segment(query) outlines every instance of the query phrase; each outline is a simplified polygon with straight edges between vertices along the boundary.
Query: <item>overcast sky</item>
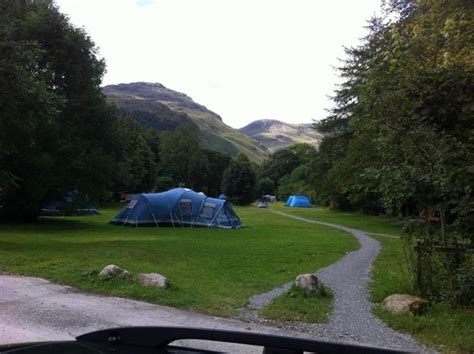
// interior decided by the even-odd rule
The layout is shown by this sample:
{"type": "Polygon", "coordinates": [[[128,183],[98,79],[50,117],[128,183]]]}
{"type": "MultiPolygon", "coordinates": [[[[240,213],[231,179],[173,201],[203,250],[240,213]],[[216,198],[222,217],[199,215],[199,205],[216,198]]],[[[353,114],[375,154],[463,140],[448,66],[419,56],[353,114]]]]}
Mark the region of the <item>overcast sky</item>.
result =
{"type": "Polygon", "coordinates": [[[293,123],[309,122],[326,117],[326,109],[331,107],[330,97],[339,79],[333,67],[339,65],[338,58],[344,58],[343,46],[355,46],[366,33],[364,28],[367,20],[379,11],[381,0],[279,0],[207,0],[55,0],[62,12],[68,15],[75,26],[84,27],[99,48],[101,57],[105,58],[108,67],[103,85],[143,81],[161,83],[171,89],[186,93],[199,103],[203,104],[223,117],[225,123],[237,128],[257,119],[270,118],[293,123]]]}

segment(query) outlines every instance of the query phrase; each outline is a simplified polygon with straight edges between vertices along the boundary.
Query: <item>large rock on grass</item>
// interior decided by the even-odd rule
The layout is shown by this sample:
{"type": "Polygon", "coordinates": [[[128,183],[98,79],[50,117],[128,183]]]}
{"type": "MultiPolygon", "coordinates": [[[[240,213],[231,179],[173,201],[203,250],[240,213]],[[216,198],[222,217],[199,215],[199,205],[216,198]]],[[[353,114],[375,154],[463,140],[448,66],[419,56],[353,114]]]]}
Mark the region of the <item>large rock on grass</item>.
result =
{"type": "Polygon", "coordinates": [[[394,314],[409,313],[414,315],[422,313],[426,308],[428,301],[419,297],[411,295],[405,294],[395,294],[389,296],[383,300],[381,307],[386,310],[394,314]]]}
{"type": "Polygon", "coordinates": [[[112,264],[110,264],[103,268],[101,272],[100,271],[99,276],[104,277],[112,277],[127,278],[132,276],[132,274],[128,271],[117,266],[112,264]]]}
{"type": "Polygon", "coordinates": [[[167,288],[169,285],[169,280],[164,276],[158,273],[140,273],[138,276],[138,280],[142,285],[151,286],[162,288],[167,288]]]}
{"type": "Polygon", "coordinates": [[[314,294],[318,293],[321,289],[322,285],[314,274],[309,273],[307,274],[302,274],[298,275],[295,281],[295,285],[305,290],[307,294],[314,294]]]}

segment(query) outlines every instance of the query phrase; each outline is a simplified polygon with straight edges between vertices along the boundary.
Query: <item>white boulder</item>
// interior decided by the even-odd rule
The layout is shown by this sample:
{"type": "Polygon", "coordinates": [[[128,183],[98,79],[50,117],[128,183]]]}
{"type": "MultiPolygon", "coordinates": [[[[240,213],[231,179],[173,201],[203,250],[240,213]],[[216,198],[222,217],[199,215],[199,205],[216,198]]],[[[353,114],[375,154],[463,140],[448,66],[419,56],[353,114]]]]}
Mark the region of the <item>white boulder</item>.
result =
{"type": "Polygon", "coordinates": [[[405,294],[395,294],[389,296],[382,301],[381,307],[386,310],[394,314],[409,313],[415,315],[423,312],[428,304],[428,301],[419,297],[411,295],[405,294]]]}
{"type": "Polygon", "coordinates": [[[295,285],[298,287],[302,288],[309,294],[314,294],[320,291],[322,285],[314,274],[310,273],[306,273],[308,274],[302,274],[298,275],[295,281],[295,285]]]}
{"type": "Polygon", "coordinates": [[[158,273],[140,273],[138,276],[138,280],[142,285],[151,286],[162,288],[167,288],[169,285],[169,280],[164,276],[158,273]]]}
{"type": "Polygon", "coordinates": [[[117,266],[112,264],[110,264],[103,268],[101,272],[100,271],[99,276],[104,277],[117,277],[124,278],[131,277],[132,274],[128,271],[117,266]]]}

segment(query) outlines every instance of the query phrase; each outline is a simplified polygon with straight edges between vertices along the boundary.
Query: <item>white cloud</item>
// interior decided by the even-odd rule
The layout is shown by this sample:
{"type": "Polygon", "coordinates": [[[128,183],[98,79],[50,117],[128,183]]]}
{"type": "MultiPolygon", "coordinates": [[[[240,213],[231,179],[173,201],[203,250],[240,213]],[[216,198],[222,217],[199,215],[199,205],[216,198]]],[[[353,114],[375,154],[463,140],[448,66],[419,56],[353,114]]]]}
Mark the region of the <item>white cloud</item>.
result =
{"type": "Polygon", "coordinates": [[[100,48],[100,53],[106,60],[108,67],[104,84],[139,81],[159,82],[170,88],[183,92],[222,116],[225,122],[235,127],[240,127],[255,119],[272,118],[293,122],[309,122],[313,118],[323,118],[331,104],[326,95],[331,95],[338,77],[332,67],[338,65],[338,58],[343,57],[343,45],[355,45],[365,32],[363,26],[379,7],[380,0],[353,1],[349,0],[324,1],[216,0],[211,1],[187,0],[138,0],[148,6],[139,6],[136,0],[57,0],[61,10],[69,15],[74,24],[85,28],[100,48]]]}

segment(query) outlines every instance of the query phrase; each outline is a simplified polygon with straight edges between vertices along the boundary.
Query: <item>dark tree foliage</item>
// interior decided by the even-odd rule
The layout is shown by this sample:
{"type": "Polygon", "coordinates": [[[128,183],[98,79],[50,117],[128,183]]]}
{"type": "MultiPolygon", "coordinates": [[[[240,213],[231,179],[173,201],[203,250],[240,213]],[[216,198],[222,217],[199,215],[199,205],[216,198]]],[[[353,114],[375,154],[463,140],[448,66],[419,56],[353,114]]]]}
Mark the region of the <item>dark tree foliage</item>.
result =
{"type": "Polygon", "coordinates": [[[101,93],[100,84],[105,64],[96,58],[96,47],[83,30],[74,28],[50,1],[0,1],[0,170],[14,178],[15,183],[1,184],[0,220],[33,220],[37,218],[41,204],[50,192],[66,193],[72,189],[96,198],[103,195],[114,173],[118,147],[115,125],[115,117],[101,93]]]}
{"type": "MultiPolygon", "coordinates": [[[[356,208],[377,211],[384,210],[396,215],[412,215],[421,219],[410,229],[411,235],[427,247],[472,247],[474,240],[474,63],[474,2],[461,0],[393,0],[385,3],[387,13],[383,18],[370,21],[370,32],[362,46],[347,50],[348,57],[340,71],[344,82],[334,98],[335,106],[331,116],[316,126],[326,136],[316,159],[316,189],[330,202],[343,201],[356,208]],[[435,224],[427,222],[425,215],[434,215],[435,224]]],[[[433,299],[451,303],[459,303],[472,296],[472,287],[467,286],[474,278],[474,271],[461,256],[447,256],[433,261],[427,284],[434,284],[444,278],[425,293],[433,299]]]]}
{"type": "Polygon", "coordinates": [[[302,164],[294,169],[291,174],[286,175],[280,179],[278,188],[277,193],[279,200],[286,200],[290,195],[299,194],[308,196],[313,202],[317,200],[317,196],[315,192],[312,183],[312,171],[310,167],[306,164],[302,164]]]}
{"type": "Polygon", "coordinates": [[[190,188],[198,189],[202,184],[203,172],[205,169],[205,158],[202,150],[200,146],[200,138],[198,134],[192,126],[184,125],[173,131],[161,133],[160,139],[161,143],[160,148],[160,174],[171,178],[176,184],[190,188]]]}
{"type": "MultiPolygon", "coordinates": [[[[257,168],[259,181],[270,179],[274,188],[269,189],[265,194],[277,194],[280,199],[286,199],[288,195],[295,194],[310,194],[315,200],[314,188],[312,184],[314,171],[310,169],[305,170],[309,173],[303,175],[297,173],[292,177],[289,176],[298,168],[302,166],[308,166],[312,165],[317,153],[315,148],[308,144],[301,143],[293,145],[281,150],[279,150],[269,156],[259,168],[257,168]]],[[[271,186],[268,182],[266,186],[271,186]]]]}
{"type": "Polygon", "coordinates": [[[267,177],[264,177],[257,180],[256,189],[256,193],[257,197],[260,197],[266,195],[274,195],[275,187],[274,183],[271,179],[267,177]]]}
{"type": "Polygon", "coordinates": [[[202,172],[201,190],[208,196],[217,196],[221,193],[222,181],[223,176],[224,172],[228,167],[231,161],[231,157],[216,151],[205,149],[203,149],[203,152],[205,160],[204,170],[202,172]]]}
{"type": "Polygon", "coordinates": [[[117,191],[125,191],[135,193],[140,193],[153,191],[156,182],[156,178],[158,171],[158,163],[157,158],[159,151],[158,138],[153,131],[148,131],[140,128],[129,118],[121,118],[119,121],[120,138],[123,145],[123,149],[121,158],[118,164],[117,182],[114,188],[117,191]]]}
{"type": "Polygon", "coordinates": [[[250,203],[255,200],[256,175],[251,163],[246,155],[241,153],[231,160],[229,167],[225,170],[222,181],[222,191],[229,199],[232,202],[239,205],[245,205],[250,203]]]}
{"type": "Polygon", "coordinates": [[[289,174],[297,167],[301,164],[300,155],[297,150],[290,147],[276,151],[267,158],[258,170],[258,177],[262,178],[266,177],[271,179],[276,187],[279,180],[284,176],[289,174]]]}

